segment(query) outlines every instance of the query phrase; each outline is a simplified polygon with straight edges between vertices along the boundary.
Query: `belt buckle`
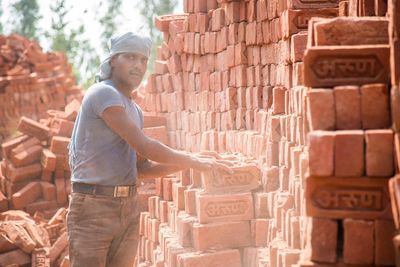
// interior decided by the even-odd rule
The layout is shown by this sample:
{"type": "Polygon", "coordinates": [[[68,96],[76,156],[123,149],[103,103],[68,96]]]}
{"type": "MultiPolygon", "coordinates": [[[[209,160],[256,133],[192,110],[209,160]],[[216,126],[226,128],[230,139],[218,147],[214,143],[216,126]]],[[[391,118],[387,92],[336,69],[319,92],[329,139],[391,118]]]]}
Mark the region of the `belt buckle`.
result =
{"type": "Polygon", "coordinates": [[[128,186],[115,186],[114,191],[114,197],[129,197],[130,187],[128,186]]]}

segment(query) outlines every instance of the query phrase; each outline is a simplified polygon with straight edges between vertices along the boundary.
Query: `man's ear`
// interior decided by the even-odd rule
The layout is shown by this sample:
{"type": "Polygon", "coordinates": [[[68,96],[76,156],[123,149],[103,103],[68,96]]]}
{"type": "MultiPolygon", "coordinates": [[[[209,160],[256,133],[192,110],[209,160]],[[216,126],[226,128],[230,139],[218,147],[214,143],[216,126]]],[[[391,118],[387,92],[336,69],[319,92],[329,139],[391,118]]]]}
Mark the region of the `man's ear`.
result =
{"type": "Polygon", "coordinates": [[[110,60],[109,65],[112,67],[114,67],[115,61],[117,59],[118,55],[117,53],[117,55],[113,55],[110,60]]]}

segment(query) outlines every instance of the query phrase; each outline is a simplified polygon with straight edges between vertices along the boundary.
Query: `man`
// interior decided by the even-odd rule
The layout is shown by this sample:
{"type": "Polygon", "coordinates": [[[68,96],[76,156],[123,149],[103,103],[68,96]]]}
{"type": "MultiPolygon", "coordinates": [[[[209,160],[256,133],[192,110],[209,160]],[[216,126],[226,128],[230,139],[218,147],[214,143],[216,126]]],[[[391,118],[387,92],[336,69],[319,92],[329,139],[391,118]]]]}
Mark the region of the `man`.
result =
{"type": "Polygon", "coordinates": [[[174,150],[144,135],[142,131],[143,123],[142,111],[130,98],[132,92],[141,82],[146,70],[152,43],[149,38],[129,32],[111,39],[110,56],[101,64],[99,77],[101,81],[90,87],[86,93],[76,120],[69,148],[70,154],[69,160],[71,168],[72,191],[67,219],[71,267],[129,267],[133,267],[138,241],[138,219],[139,213],[136,192],[136,182],[138,177],[158,177],[188,168],[192,168],[202,171],[213,169],[229,171],[228,167],[216,161],[191,155],[174,150]],[[136,152],[144,158],[149,159],[158,163],[147,161],[137,165],[137,157],[136,152]]]}

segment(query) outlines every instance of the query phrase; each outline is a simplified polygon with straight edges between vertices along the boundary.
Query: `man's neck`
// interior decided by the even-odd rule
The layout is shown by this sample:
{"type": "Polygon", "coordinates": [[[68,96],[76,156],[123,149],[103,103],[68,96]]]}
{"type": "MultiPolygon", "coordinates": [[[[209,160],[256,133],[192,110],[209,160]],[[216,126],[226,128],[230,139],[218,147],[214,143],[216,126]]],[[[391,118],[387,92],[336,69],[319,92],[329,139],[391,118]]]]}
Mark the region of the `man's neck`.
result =
{"type": "Polygon", "coordinates": [[[112,77],[110,79],[114,84],[117,90],[118,90],[124,95],[128,98],[131,98],[131,94],[134,89],[133,87],[125,83],[121,82],[118,80],[112,77]]]}

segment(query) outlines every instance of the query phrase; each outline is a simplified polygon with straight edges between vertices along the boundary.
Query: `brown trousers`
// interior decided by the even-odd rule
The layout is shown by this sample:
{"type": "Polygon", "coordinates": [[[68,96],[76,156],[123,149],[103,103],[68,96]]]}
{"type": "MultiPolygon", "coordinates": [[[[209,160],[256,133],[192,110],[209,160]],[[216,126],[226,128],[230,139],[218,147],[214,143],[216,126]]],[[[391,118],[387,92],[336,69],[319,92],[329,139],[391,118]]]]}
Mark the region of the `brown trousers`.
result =
{"type": "Polygon", "coordinates": [[[138,230],[140,213],[137,195],[131,197],[121,198],[117,198],[105,196],[99,196],[77,193],[72,193],[67,218],[69,246],[70,267],[133,267],[135,263],[135,259],[139,238],[138,230]]]}

